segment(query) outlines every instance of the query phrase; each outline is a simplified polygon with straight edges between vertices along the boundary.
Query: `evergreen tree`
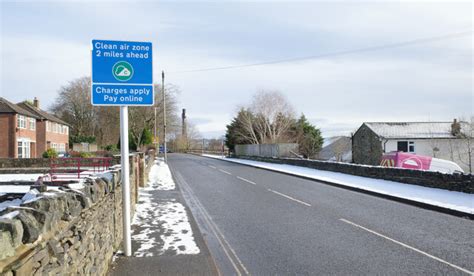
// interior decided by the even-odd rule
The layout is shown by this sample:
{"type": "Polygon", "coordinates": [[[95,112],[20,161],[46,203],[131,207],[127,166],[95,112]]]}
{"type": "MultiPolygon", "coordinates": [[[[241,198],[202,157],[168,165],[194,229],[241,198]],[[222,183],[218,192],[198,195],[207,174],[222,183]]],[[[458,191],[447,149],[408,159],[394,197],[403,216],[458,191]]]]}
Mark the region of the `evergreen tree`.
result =
{"type": "Polygon", "coordinates": [[[309,122],[303,113],[300,118],[297,120],[295,125],[292,130],[296,135],[296,141],[299,145],[299,149],[301,154],[306,158],[315,158],[321,149],[323,144],[324,139],[321,135],[321,131],[309,122]]]}

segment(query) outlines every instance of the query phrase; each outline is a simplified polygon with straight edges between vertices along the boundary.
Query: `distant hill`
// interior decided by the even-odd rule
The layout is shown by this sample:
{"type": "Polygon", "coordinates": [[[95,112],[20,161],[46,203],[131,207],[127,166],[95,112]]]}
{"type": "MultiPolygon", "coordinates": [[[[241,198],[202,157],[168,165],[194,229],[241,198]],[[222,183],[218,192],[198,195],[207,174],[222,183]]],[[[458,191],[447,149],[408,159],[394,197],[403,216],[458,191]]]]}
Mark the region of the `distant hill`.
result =
{"type": "Polygon", "coordinates": [[[325,142],[319,154],[319,159],[322,160],[334,161],[347,162],[352,162],[352,145],[350,137],[342,136],[337,136],[333,137],[325,138],[325,142]]]}

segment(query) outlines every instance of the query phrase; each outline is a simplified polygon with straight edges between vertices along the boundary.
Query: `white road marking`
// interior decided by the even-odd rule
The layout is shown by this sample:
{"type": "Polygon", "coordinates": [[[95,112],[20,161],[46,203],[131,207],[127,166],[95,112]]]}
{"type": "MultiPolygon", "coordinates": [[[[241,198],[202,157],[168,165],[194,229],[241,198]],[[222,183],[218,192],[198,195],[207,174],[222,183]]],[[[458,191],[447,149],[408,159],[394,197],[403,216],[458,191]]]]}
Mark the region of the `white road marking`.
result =
{"type": "Polygon", "coordinates": [[[243,181],[251,184],[256,185],[256,183],[241,177],[237,176],[237,178],[243,181]]]}
{"type": "Polygon", "coordinates": [[[231,173],[221,169],[218,170],[221,171],[221,172],[229,175],[233,175],[231,173]]]}
{"type": "Polygon", "coordinates": [[[444,260],[425,252],[421,250],[408,245],[391,238],[362,226],[342,218],[339,219],[339,220],[359,228],[371,233],[388,240],[393,242],[404,247],[412,250],[428,257],[450,266],[461,271],[474,276],[474,272],[468,270],[460,267],[456,265],[450,263],[444,260]]]}
{"type": "Polygon", "coordinates": [[[305,202],[294,198],[290,196],[284,194],[270,189],[267,190],[276,194],[284,197],[291,200],[304,205],[310,207],[311,207],[311,204],[305,202]]]}
{"type": "Polygon", "coordinates": [[[210,165],[207,166],[213,169],[218,169],[214,166],[210,165]]]}
{"type": "Polygon", "coordinates": [[[194,202],[196,207],[200,210],[206,223],[207,223],[210,229],[216,237],[218,242],[221,246],[223,250],[226,255],[237,273],[237,275],[241,276],[242,274],[234,260],[235,259],[243,270],[244,270],[245,274],[250,275],[250,274],[232,247],[227,240],[218,227],[214,222],[210,216],[207,211],[202,205],[199,200],[195,197],[193,192],[179,172],[176,172],[177,179],[183,184],[183,189],[186,190],[194,202]],[[227,251],[228,248],[232,254],[227,251]]]}

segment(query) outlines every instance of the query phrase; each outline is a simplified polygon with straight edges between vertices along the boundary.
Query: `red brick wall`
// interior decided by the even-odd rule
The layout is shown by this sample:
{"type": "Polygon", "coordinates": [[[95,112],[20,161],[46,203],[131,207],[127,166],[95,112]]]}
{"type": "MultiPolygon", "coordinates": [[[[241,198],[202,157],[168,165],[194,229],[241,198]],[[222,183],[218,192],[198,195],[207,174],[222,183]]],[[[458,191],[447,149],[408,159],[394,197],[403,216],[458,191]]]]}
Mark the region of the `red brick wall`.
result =
{"type": "MultiPolygon", "coordinates": [[[[52,132],[53,128],[51,127],[50,131],[46,131],[46,143],[48,142],[60,144],[66,144],[66,150],[68,150],[68,142],[69,136],[68,134],[64,134],[56,133],[52,132]]],[[[46,130],[46,125],[45,128],[46,130]]]]}
{"type": "Polygon", "coordinates": [[[37,133],[36,137],[37,145],[37,151],[38,157],[41,157],[42,155],[46,150],[46,121],[37,121],[37,127],[36,125],[37,133]]]}
{"type": "Polygon", "coordinates": [[[35,158],[37,157],[36,152],[37,154],[36,144],[37,146],[36,137],[36,130],[30,130],[29,125],[29,120],[26,116],[26,129],[20,128],[16,128],[16,116],[18,116],[18,114],[16,114],[14,122],[15,122],[16,134],[14,145],[15,158],[17,158],[18,157],[17,140],[21,138],[27,138],[31,140],[34,144],[32,142],[31,147],[31,158],[35,158]]]}
{"type": "Polygon", "coordinates": [[[3,158],[13,157],[13,153],[11,150],[11,143],[10,139],[12,139],[10,123],[10,118],[15,116],[12,114],[0,114],[0,157],[3,158]]]}

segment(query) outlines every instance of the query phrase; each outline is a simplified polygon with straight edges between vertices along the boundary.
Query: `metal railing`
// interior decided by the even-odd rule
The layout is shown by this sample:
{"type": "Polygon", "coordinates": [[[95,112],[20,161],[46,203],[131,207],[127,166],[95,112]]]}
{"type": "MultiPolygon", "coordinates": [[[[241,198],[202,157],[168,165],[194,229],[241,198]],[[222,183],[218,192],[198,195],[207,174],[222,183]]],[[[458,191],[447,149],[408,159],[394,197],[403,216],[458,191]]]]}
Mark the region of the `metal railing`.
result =
{"type": "Polygon", "coordinates": [[[108,157],[102,157],[86,158],[75,157],[71,158],[54,158],[50,160],[50,174],[52,182],[59,181],[65,181],[69,180],[78,179],[94,174],[108,170],[112,163],[112,158],[108,157]]]}

